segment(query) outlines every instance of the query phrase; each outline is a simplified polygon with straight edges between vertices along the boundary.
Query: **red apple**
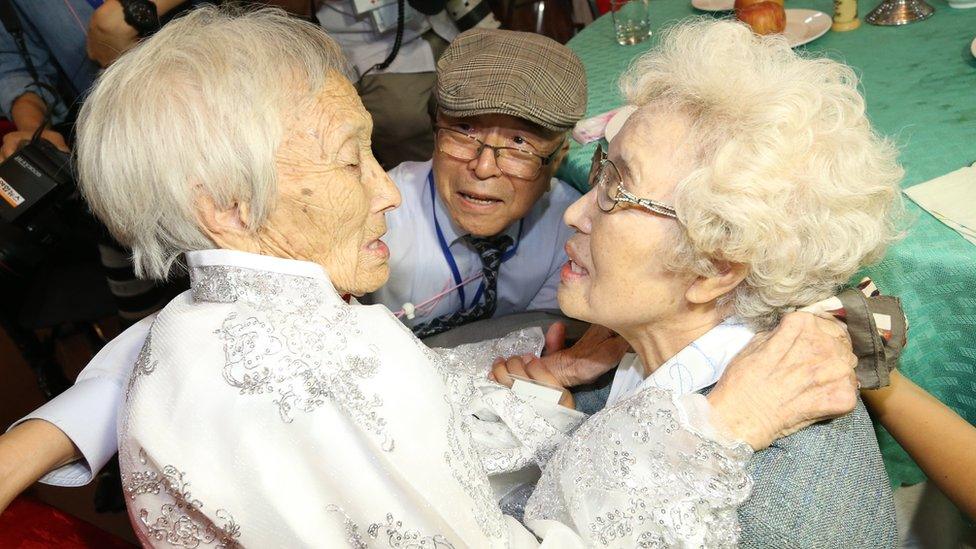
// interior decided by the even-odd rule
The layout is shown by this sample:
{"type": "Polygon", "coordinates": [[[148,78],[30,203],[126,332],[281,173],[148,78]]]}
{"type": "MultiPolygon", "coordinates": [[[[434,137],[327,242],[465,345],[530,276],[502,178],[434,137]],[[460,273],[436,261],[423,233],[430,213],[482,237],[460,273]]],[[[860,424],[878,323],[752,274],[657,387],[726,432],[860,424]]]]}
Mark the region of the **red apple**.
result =
{"type": "Polygon", "coordinates": [[[735,0],[734,9],[737,10],[745,8],[749,6],[763,2],[773,2],[783,6],[784,4],[783,0],[735,0]]]}
{"type": "MultiPolygon", "coordinates": [[[[736,17],[749,25],[756,34],[764,35],[783,32],[786,25],[785,8],[775,0],[766,0],[752,3],[741,8],[736,7],[736,17]]],[[[737,0],[737,4],[741,2],[753,2],[753,0],[737,0]]]]}

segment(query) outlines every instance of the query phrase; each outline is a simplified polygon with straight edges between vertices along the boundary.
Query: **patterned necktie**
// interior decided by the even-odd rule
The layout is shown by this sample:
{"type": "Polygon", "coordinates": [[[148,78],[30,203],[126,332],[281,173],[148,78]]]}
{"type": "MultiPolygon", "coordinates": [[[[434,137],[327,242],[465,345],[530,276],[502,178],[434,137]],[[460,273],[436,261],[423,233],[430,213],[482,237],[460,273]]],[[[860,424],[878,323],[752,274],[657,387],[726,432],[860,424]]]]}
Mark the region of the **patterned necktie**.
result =
{"type": "Polygon", "coordinates": [[[512,243],[512,239],[506,235],[482,238],[469,236],[465,237],[478,253],[481,259],[484,278],[483,300],[467,311],[456,311],[417,325],[412,328],[413,333],[419,338],[423,338],[435,335],[465,324],[490,317],[494,314],[497,304],[497,279],[503,253],[512,243]]]}

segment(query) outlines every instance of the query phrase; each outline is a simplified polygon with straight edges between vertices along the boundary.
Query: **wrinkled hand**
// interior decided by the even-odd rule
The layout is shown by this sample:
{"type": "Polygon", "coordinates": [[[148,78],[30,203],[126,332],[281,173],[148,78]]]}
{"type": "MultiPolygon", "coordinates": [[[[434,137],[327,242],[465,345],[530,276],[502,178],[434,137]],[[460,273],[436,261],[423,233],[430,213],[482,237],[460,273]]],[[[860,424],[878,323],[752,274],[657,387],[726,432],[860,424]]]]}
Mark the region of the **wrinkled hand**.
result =
{"type": "Polygon", "coordinates": [[[550,327],[546,335],[546,352],[540,360],[546,368],[558,381],[560,387],[571,387],[591,383],[618,364],[630,345],[620,336],[603,326],[591,325],[579,340],[571,347],[564,349],[565,325],[558,321],[550,327]]]}
{"type": "MultiPolygon", "coordinates": [[[[30,141],[33,135],[34,131],[15,131],[7,134],[3,137],[2,147],[0,147],[0,161],[5,160],[15,153],[22,145],[30,141]]],[[[63,152],[70,152],[64,138],[60,133],[52,130],[45,130],[41,133],[41,137],[63,152]]]]}
{"type": "Polygon", "coordinates": [[[103,4],[95,10],[90,20],[86,46],[87,56],[104,68],[111,64],[122,54],[134,46],[138,41],[138,32],[125,21],[123,9],[118,0],[105,0],[103,4]]]}
{"type": "Polygon", "coordinates": [[[790,313],[773,332],[760,334],[733,360],[708,398],[714,412],[714,424],[732,437],[746,442],[756,450],[764,449],[775,440],[793,433],[816,422],[844,415],[852,411],[857,403],[857,382],[854,369],[858,360],[853,354],[849,336],[841,323],[804,313],[790,313]]]}
{"type": "Polygon", "coordinates": [[[546,367],[539,358],[530,355],[525,357],[497,358],[493,364],[489,379],[510,388],[514,385],[514,381],[511,374],[534,380],[561,389],[563,394],[558,404],[575,410],[575,403],[572,395],[546,367]]]}

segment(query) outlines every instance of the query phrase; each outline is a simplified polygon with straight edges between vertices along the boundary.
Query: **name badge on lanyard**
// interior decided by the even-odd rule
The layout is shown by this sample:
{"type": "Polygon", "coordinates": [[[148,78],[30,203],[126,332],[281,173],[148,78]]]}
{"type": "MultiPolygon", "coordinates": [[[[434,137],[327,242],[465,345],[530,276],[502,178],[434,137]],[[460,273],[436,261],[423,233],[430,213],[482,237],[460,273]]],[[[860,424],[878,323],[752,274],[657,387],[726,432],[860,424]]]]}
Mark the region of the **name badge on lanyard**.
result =
{"type": "MultiPolygon", "coordinates": [[[[436,213],[436,202],[437,198],[432,171],[427,175],[432,202],[432,214],[437,237],[444,257],[450,269],[460,300],[461,305],[460,310],[464,310],[477,304],[481,298],[484,291],[484,281],[482,280],[471,302],[470,306],[466,304],[465,284],[462,278],[455,259],[443,234],[436,213]]],[[[503,263],[514,257],[518,249],[522,234],[524,219],[520,219],[517,237],[513,247],[502,254],[501,261],[503,263]]]]}

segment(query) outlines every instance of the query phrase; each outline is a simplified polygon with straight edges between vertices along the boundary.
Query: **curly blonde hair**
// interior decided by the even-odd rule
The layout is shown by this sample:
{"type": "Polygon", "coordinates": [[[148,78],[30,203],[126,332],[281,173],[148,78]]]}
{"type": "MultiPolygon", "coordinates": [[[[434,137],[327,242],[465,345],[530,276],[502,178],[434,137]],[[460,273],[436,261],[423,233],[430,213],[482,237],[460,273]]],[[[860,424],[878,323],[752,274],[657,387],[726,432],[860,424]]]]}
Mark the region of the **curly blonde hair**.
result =
{"type": "Polygon", "coordinates": [[[720,301],[734,314],[761,328],[776,322],[782,314],[830,296],[861,267],[881,259],[887,246],[899,236],[898,219],[902,206],[898,186],[903,175],[894,145],[874,132],[865,115],[865,106],[854,70],[833,60],[798,56],[782,37],[759,37],[744,25],[730,21],[697,20],[677,25],[666,31],[658,48],[639,58],[621,78],[621,89],[628,102],[637,106],[652,105],[656,111],[681,113],[690,121],[695,168],[675,188],[675,206],[683,229],[676,231],[674,249],[666,264],[673,270],[713,277],[725,263],[745,264],[749,271],[744,281],[720,301]]]}

